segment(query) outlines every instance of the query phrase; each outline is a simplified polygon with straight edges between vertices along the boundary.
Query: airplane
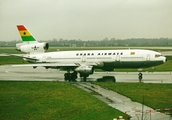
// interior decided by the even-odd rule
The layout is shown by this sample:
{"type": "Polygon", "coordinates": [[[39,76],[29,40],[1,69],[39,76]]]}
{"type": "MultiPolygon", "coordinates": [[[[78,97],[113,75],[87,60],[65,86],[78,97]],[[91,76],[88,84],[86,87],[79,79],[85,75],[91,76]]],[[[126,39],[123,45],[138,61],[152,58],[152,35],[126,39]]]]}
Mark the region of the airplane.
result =
{"type": "MultiPolygon", "coordinates": [[[[88,50],[70,51],[66,51],[44,52],[49,49],[49,44],[45,42],[38,42],[30,33],[25,27],[24,25],[17,25],[18,30],[23,42],[21,43],[16,44],[16,49],[27,54],[23,55],[15,55],[11,54],[11,56],[15,56],[23,58],[26,61],[30,63],[31,64],[26,64],[14,65],[17,66],[32,66],[33,68],[40,67],[45,67],[47,70],[48,68],[55,69],[62,69],[68,72],[64,74],[64,79],[67,81],[74,81],[78,78],[77,74],[79,74],[83,79],[83,81],[86,81],[86,78],[90,76],[89,75],[93,74],[95,69],[101,69],[105,71],[112,71],[117,68],[138,68],[136,69],[156,66],[162,64],[166,62],[166,57],[162,56],[161,53],[154,51],[150,50],[136,49],[112,50],[88,50]]],[[[139,73],[139,77],[143,78],[142,77],[142,73],[139,73]]]]}

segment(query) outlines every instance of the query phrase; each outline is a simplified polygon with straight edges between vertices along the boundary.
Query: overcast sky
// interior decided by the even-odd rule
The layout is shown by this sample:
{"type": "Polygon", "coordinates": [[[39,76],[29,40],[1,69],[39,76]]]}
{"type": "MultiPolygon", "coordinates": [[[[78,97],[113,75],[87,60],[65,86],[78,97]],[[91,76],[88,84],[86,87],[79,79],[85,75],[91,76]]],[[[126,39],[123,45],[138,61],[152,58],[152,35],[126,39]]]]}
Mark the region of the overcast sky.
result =
{"type": "Polygon", "coordinates": [[[90,40],[101,40],[105,38],[116,38],[120,39],[131,38],[158,38],[163,37],[168,38],[172,38],[172,0],[0,0],[0,41],[6,41],[17,40],[21,39],[17,30],[16,27],[17,24],[21,24],[25,25],[35,38],[39,40],[51,40],[54,38],[90,40]]]}

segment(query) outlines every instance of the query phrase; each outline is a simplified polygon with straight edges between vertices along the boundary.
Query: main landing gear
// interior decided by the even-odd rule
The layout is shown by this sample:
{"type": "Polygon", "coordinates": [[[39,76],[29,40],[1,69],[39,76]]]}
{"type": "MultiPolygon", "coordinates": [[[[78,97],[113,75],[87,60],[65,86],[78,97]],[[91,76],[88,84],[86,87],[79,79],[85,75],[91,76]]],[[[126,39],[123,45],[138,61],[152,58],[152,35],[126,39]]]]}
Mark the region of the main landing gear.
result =
{"type": "Polygon", "coordinates": [[[65,73],[64,76],[65,81],[76,81],[77,77],[77,72],[72,72],[74,73],[67,72],[69,73],[65,73]]]}
{"type": "MultiPolygon", "coordinates": [[[[77,77],[77,72],[74,71],[73,73],[68,72],[64,74],[64,80],[66,81],[70,81],[68,82],[73,81],[77,81],[75,80],[79,77],[77,77]]],[[[80,80],[85,82],[86,81],[88,76],[90,75],[87,74],[80,74],[80,77],[84,79],[80,80]]]]}

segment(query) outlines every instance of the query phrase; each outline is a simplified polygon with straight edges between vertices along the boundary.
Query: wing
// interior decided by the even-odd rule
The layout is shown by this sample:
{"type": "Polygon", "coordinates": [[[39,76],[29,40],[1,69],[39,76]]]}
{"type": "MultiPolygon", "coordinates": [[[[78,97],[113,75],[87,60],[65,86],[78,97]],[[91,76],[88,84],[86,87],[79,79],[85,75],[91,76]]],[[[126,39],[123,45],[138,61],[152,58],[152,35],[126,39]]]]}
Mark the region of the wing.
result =
{"type": "MultiPolygon", "coordinates": [[[[71,67],[86,66],[99,66],[100,63],[90,62],[92,63],[86,63],[83,62],[79,63],[40,63],[26,64],[20,64],[12,65],[10,66],[17,67],[46,67],[49,68],[47,67],[52,68],[56,68],[67,67],[71,67]]],[[[35,62],[39,60],[39,59],[27,57],[22,55],[10,54],[4,54],[8,56],[13,56],[23,58],[30,60],[34,60],[35,62]]]]}
{"type": "Polygon", "coordinates": [[[71,63],[67,64],[61,63],[36,63],[38,64],[34,63],[36,64],[20,64],[12,65],[10,66],[17,67],[68,67],[66,66],[72,67],[79,66],[77,64],[71,63]]]}
{"type": "Polygon", "coordinates": [[[94,63],[89,63],[85,64],[79,63],[36,63],[34,64],[20,64],[12,65],[10,66],[17,67],[70,67],[85,66],[95,66],[98,64],[94,63]]]}

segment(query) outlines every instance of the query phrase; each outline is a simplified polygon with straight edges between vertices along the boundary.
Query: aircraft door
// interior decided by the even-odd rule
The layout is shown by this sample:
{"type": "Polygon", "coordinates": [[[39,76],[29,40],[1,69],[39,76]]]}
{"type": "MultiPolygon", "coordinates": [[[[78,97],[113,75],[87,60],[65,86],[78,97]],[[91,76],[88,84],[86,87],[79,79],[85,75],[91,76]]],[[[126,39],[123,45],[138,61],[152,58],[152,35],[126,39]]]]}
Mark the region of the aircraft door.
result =
{"type": "Polygon", "coordinates": [[[86,62],[86,56],[84,54],[82,57],[82,62],[86,62]]]}
{"type": "Polygon", "coordinates": [[[150,61],[150,54],[147,54],[147,61],[150,61]]]}
{"type": "Polygon", "coordinates": [[[120,54],[118,52],[116,56],[116,61],[120,61],[120,54]]]}

